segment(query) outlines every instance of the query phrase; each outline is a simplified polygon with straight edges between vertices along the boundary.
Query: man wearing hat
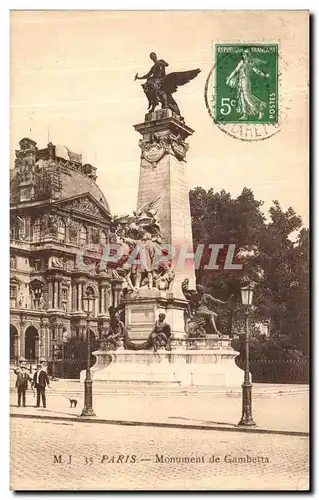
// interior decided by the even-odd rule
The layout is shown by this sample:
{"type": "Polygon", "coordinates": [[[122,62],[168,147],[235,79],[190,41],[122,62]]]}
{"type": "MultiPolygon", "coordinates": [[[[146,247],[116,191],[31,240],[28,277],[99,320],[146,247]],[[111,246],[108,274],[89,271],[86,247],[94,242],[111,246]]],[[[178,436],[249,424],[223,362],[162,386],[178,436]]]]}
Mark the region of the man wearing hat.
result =
{"type": "Polygon", "coordinates": [[[25,364],[21,364],[21,366],[13,371],[17,376],[15,386],[17,389],[18,401],[18,405],[20,408],[21,404],[21,398],[22,400],[22,406],[26,407],[26,391],[28,388],[28,384],[29,380],[32,384],[32,380],[28,373],[25,364]]]}
{"type": "Polygon", "coordinates": [[[42,403],[44,408],[46,408],[46,396],[45,392],[46,386],[50,387],[48,375],[47,374],[40,363],[38,363],[37,366],[37,371],[34,373],[33,378],[33,383],[36,389],[37,393],[37,398],[36,407],[40,407],[40,396],[42,399],[42,403]]]}

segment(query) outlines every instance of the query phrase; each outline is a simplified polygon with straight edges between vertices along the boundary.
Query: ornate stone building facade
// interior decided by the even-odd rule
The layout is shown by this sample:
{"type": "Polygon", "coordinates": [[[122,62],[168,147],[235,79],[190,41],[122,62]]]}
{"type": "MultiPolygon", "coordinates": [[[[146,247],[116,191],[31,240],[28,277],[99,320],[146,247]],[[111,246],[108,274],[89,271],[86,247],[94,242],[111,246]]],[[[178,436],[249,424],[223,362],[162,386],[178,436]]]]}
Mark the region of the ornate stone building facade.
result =
{"type": "Polygon", "coordinates": [[[111,216],[107,201],[96,183],[96,168],[89,164],[82,164],[81,155],[73,153],[65,147],[54,146],[51,142],[43,149],[39,149],[33,140],[25,138],[20,141],[20,149],[16,151],[15,165],[11,172],[10,233],[10,360],[16,364],[21,357],[35,363],[39,359],[50,361],[62,344],[76,338],[79,343],[84,342],[86,331],[85,294],[94,293],[95,299],[90,324],[92,337],[98,338],[107,321],[109,306],[118,304],[121,287],[121,281],[104,267],[98,264],[103,249],[110,239],[111,216]],[[83,261],[91,263],[90,267],[78,265],[83,261]]]}

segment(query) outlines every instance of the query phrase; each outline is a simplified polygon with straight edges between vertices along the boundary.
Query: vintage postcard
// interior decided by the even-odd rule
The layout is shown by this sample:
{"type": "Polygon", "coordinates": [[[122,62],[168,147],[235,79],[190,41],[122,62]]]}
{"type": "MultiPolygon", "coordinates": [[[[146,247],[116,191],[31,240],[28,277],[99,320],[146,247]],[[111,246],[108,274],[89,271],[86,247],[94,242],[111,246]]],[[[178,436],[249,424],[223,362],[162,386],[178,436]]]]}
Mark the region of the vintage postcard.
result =
{"type": "Polygon", "coordinates": [[[309,329],[308,318],[309,178],[309,13],[305,11],[40,11],[11,11],[10,314],[10,362],[11,490],[191,491],[200,490],[309,491],[309,329]]]}

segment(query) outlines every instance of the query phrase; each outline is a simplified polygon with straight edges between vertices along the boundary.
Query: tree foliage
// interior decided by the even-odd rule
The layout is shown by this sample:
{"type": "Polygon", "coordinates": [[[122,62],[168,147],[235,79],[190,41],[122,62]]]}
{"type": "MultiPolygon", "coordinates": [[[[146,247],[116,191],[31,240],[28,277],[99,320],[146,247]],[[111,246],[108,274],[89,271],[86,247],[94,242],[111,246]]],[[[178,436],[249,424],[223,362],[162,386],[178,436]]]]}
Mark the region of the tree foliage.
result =
{"type": "Polygon", "coordinates": [[[266,219],[261,209],[263,202],[256,200],[252,191],[246,187],[236,199],[224,190],[217,192],[198,187],[190,192],[191,213],[194,245],[204,243],[206,249],[212,243],[225,245],[225,251],[220,251],[219,270],[208,270],[203,267],[208,261],[209,256],[202,260],[201,268],[197,271],[197,281],[203,284],[208,291],[227,302],[227,307],[218,311],[224,330],[228,333],[236,327],[236,322],[240,322],[242,309],[240,297],[240,287],[245,276],[257,283],[254,294],[254,311],[253,318],[256,322],[270,319],[272,338],[286,337],[287,341],[293,344],[307,355],[308,351],[308,275],[309,230],[301,226],[302,222],[293,209],[283,210],[278,201],[274,201],[269,211],[269,219],[266,219]],[[243,264],[243,271],[225,271],[223,265],[228,244],[236,244],[236,249],[233,261],[243,264]],[[292,236],[299,232],[294,242],[292,236]]]}

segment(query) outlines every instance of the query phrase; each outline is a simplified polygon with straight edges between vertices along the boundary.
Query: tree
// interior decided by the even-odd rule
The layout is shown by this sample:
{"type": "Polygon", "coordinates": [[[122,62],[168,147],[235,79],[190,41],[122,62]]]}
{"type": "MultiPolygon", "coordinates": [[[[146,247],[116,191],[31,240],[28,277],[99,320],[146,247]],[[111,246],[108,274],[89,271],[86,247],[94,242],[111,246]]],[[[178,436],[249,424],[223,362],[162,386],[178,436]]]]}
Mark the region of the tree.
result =
{"type": "Polygon", "coordinates": [[[265,218],[260,209],[262,202],[256,200],[251,190],[244,188],[242,192],[237,198],[233,199],[230,194],[223,190],[218,193],[211,189],[207,191],[199,186],[190,192],[190,199],[194,245],[203,244],[207,250],[209,244],[225,244],[224,252],[219,251],[219,259],[216,263],[220,265],[219,270],[205,270],[204,265],[208,263],[209,255],[202,259],[200,269],[196,271],[196,277],[198,282],[203,284],[213,295],[215,294],[228,302],[228,307],[219,308],[219,317],[224,330],[231,332],[234,312],[240,299],[240,287],[243,276],[248,273],[254,281],[259,281],[258,247],[265,220],[265,218]],[[234,260],[243,264],[243,271],[232,272],[224,270],[223,266],[228,244],[236,244],[234,260]]]}
{"type": "MultiPolygon", "coordinates": [[[[254,294],[254,313],[251,318],[257,322],[271,318],[271,334],[273,338],[286,336],[288,342],[308,353],[308,229],[301,228],[302,222],[293,209],[282,210],[279,201],[274,201],[269,211],[270,220],[267,222],[261,210],[262,202],[255,199],[253,192],[246,187],[236,199],[224,190],[216,192],[198,187],[190,192],[190,199],[194,246],[202,242],[207,249],[210,243],[219,243],[227,245],[233,242],[236,246],[235,259],[243,265],[243,270],[234,272],[224,270],[222,265],[216,271],[204,269],[204,264],[208,262],[208,254],[202,261],[200,269],[196,273],[197,281],[203,284],[205,288],[228,303],[227,307],[219,311],[223,331],[229,332],[233,329],[234,319],[241,317],[242,307],[240,303],[240,288],[243,277],[247,276],[257,284],[254,294]],[[291,234],[300,231],[297,240],[293,241],[291,234]]],[[[222,264],[225,255],[221,254],[218,264],[222,264]]]]}

